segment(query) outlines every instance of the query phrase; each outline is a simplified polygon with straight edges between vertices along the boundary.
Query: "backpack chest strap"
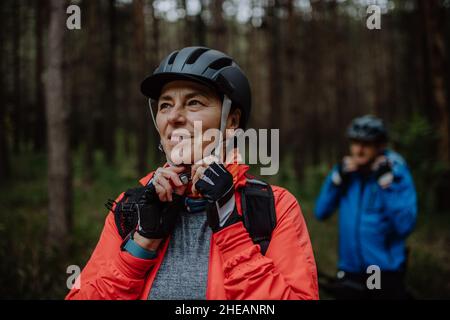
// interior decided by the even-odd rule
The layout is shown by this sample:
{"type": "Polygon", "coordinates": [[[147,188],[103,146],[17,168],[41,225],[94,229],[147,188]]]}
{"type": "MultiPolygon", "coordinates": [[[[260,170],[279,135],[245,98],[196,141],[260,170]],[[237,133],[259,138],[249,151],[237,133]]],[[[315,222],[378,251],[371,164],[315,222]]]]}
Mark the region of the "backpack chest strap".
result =
{"type": "Polygon", "coordinates": [[[268,184],[259,180],[253,179],[247,179],[246,186],[240,189],[242,214],[245,227],[249,233],[251,238],[254,243],[260,245],[262,255],[264,255],[268,248],[271,238],[272,232],[276,225],[276,215],[273,192],[271,186],[268,184]]]}

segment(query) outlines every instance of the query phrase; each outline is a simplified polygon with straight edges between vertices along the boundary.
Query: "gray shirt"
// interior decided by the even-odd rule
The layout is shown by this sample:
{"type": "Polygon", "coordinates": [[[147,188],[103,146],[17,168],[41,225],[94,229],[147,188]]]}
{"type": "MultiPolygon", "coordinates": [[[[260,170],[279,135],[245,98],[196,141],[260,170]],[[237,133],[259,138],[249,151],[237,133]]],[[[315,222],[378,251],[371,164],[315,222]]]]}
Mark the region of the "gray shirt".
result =
{"type": "Polygon", "coordinates": [[[196,213],[183,212],[173,232],[163,261],[158,271],[150,292],[148,299],[155,300],[195,299],[194,300],[206,299],[206,290],[208,271],[211,230],[207,222],[206,211],[196,213]]]}

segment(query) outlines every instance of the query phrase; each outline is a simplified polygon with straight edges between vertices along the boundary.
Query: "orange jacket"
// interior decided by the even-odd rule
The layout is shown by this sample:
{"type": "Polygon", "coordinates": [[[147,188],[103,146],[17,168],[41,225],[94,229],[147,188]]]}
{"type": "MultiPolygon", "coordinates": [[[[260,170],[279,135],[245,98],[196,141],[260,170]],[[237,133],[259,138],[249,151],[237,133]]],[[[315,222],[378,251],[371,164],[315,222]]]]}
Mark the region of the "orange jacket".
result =
{"type": "MultiPolygon", "coordinates": [[[[210,249],[206,299],[230,299],[234,300],[245,299],[318,299],[317,271],[307,228],[298,203],[293,195],[281,187],[272,186],[275,200],[277,221],[268,250],[264,256],[260,252],[260,247],[254,244],[242,223],[234,224],[212,235],[210,249]]],[[[98,243],[90,259],[80,275],[79,288],[73,288],[65,299],[147,299],[154,280],[167,249],[170,238],[162,244],[157,258],[150,260],[137,258],[120,249],[122,241],[115,224],[113,213],[109,212],[98,243]]],[[[249,167],[245,165],[239,165],[234,177],[235,187],[245,185],[245,173],[249,167]]],[[[238,212],[240,213],[240,192],[235,193],[238,212]]],[[[139,181],[144,185],[151,179],[153,172],[139,181]]],[[[123,192],[118,199],[122,198],[123,192]]]]}

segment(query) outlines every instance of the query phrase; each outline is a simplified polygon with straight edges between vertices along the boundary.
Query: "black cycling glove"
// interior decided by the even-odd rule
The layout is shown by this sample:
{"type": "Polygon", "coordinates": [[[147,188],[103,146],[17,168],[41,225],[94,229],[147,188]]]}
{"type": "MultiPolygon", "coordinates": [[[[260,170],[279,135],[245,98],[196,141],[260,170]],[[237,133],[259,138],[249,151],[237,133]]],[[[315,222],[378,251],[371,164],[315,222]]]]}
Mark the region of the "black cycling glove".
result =
{"type": "Polygon", "coordinates": [[[386,158],[385,157],[380,161],[375,162],[372,168],[372,172],[373,171],[378,184],[384,189],[385,188],[389,187],[392,183],[394,179],[393,171],[391,162],[386,158]]]}
{"type": "Polygon", "coordinates": [[[184,207],[183,197],[173,193],[173,201],[169,202],[161,202],[155,190],[154,186],[151,184],[148,186],[130,189],[125,193],[123,198],[117,203],[110,200],[107,204],[108,209],[114,210],[115,220],[120,235],[123,239],[132,231],[136,230],[141,235],[149,239],[160,239],[169,235],[172,231],[175,225],[178,216],[184,207]],[[112,207],[115,203],[115,208],[112,207]]]}
{"type": "Polygon", "coordinates": [[[214,233],[241,220],[240,216],[237,212],[235,204],[233,178],[231,174],[226,169],[222,164],[212,163],[206,170],[201,178],[196,182],[195,187],[197,191],[205,197],[208,201],[206,208],[208,223],[214,233]]]}

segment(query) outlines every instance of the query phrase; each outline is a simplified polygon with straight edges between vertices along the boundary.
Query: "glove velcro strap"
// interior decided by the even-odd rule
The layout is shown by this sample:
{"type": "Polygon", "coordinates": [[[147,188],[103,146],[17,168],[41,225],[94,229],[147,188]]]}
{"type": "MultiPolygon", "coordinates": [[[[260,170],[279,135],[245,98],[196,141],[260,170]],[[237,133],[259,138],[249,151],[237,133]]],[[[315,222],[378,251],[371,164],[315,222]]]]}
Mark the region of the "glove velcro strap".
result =
{"type": "Polygon", "coordinates": [[[173,193],[173,201],[169,202],[160,202],[150,205],[142,206],[139,213],[140,219],[138,233],[143,236],[149,239],[159,239],[168,236],[174,226],[179,213],[184,210],[184,204],[183,197],[173,193]]]}
{"type": "Polygon", "coordinates": [[[222,207],[231,199],[234,194],[234,186],[232,185],[229,189],[221,198],[216,201],[218,206],[221,207],[222,207]]]}
{"type": "Polygon", "coordinates": [[[151,238],[160,231],[162,222],[161,209],[159,206],[143,206],[139,208],[139,216],[140,218],[138,232],[143,236],[147,238],[151,238]],[[145,222],[141,219],[145,214],[145,222]]]}

